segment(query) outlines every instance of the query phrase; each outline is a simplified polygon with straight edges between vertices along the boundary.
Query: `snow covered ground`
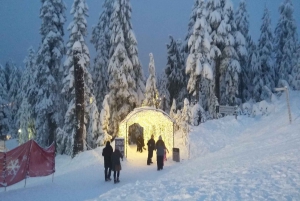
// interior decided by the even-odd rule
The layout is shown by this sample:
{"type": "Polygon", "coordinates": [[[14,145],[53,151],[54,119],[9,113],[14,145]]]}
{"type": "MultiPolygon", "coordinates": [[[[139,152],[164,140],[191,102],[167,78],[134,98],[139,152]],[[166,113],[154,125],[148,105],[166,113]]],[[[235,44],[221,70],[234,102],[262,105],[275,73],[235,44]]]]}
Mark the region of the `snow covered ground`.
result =
{"type": "Polygon", "coordinates": [[[162,171],[157,171],[155,164],[146,166],[146,152],[140,153],[135,152],[135,146],[129,149],[132,153],[136,153],[136,158],[123,159],[119,185],[104,181],[102,148],[82,153],[73,159],[66,156],[56,156],[56,172],[53,176],[27,179],[25,188],[25,180],[9,187],[0,189],[0,201],[29,201],[33,200],[48,201],[72,201],[133,200],[273,200],[300,200],[300,92],[290,92],[293,124],[289,124],[285,95],[274,102],[274,110],[269,115],[252,117],[239,116],[237,120],[232,116],[210,121],[192,129],[190,136],[190,159],[188,159],[188,149],[182,148],[181,133],[176,134],[176,146],[180,147],[181,163],[173,162],[170,157],[162,171]]]}

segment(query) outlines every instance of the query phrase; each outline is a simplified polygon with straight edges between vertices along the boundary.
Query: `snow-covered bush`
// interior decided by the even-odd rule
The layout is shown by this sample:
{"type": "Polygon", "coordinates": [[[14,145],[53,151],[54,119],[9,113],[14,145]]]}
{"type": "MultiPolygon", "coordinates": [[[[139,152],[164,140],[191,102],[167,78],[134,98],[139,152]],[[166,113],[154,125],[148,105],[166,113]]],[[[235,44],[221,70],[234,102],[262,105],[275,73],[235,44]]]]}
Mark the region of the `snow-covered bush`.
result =
{"type": "Polygon", "coordinates": [[[204,110],[200,105],[200,103],[199,105],[198,103],[194,105],[191,109],[191,117],[190,121],[191,125],[196,126],[197,126],[201,123],[205,122],[207,120],[207,116],[205,111],[204,110]]]}

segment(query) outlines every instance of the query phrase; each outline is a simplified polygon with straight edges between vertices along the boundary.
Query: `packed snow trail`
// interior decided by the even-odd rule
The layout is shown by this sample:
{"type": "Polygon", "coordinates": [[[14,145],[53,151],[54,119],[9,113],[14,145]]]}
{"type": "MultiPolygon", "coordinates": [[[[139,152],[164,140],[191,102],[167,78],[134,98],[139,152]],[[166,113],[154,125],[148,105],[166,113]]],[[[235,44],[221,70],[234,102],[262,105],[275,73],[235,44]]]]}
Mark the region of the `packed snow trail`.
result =
{"type": "Polygon", "coordinates": [[[137,153],[134,146],[128,149],[136,154],[134,158],[128,158],[123,161],[119,184],[104,181],[103,157],[101,156],[102,148],[98,148],[94,150],[81,153],[72,160],[66,156],[56,156],[56,172],[52,184],[52,176],[27,179],[27,186],[23,189],[24,181],[9,187],[6,192],[1,188],[0,200],[11,201],[24,200],[22,201],[37,200],[45,201],[56,200],[68,200],[77,201],[88,200],[92,201],[113,200],[300,200],[300,105],[300,92],[291,92],[291,104],[293,121],[291,125],[289,123],[285,97],[280,97],[278,101],[274,101],[274,111],[269,115],[252,117],[238,116],[237,120],[230,116],[215,120],[209,121],[197,127],[193,127],[190,136],[190,159],[186,160],[188,150],[181,147],[181,135],[177,133],[175,140],[176,146],[180,148],[180,156],[183,160],[179,163],[174,162],[169,159],[162,171],[157,171],[155,163],[150,166],[146,166],[147,152],[137,153]]]}

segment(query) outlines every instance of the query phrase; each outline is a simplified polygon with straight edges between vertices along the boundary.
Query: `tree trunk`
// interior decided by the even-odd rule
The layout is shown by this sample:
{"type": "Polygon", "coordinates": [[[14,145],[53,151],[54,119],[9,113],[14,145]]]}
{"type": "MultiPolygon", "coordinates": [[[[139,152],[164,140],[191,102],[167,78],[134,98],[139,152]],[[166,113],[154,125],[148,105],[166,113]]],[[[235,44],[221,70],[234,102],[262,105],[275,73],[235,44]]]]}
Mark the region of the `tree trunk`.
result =
{"type": "Polygon", "coordinates": [[[74,70],[75,90],[75,120],[76,126],[75,124],[76,130],[74,139],[73,156],[73,157],[80,152],[83,151],[83,137],[84,117],[84,74],[82,66],[79,63],[81,53],[78,49],[73,51],[74,70]]]}
{"type": "Polygon", "coordinates": [[[215,71],[216,69],[215,78],[215,94],[217,98],[219,103],[220,103],[221,99],[220,101],[220,61],[221,63],[220,58],[217,58],[216,60],[216,64],[215,71]]]}

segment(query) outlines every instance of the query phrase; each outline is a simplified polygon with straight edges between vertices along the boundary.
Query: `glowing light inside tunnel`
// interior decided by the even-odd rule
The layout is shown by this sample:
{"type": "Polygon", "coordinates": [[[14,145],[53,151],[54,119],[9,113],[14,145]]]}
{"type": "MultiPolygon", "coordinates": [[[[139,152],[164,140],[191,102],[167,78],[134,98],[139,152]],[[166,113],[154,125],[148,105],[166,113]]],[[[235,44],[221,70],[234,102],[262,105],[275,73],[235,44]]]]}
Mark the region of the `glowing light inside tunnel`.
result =
{"type": "Polygon", "coordinates": [[[123,137],[125,140],[124,152],[127,158],[128,135],[129,131],[129,127],[135,123],[139,124],[143,129],[143,133],[145,146],[153,133],[155,141],[157,141],[159,136],[161,135],[164,142],[169,151],[171,152],[174,144],[173,125],[173,120],[162,110],[150,107],[141,107],[136,109],[127,115],[127,116],[120,124],[119,129],[119,133],[118,137],[123,137]]]}

